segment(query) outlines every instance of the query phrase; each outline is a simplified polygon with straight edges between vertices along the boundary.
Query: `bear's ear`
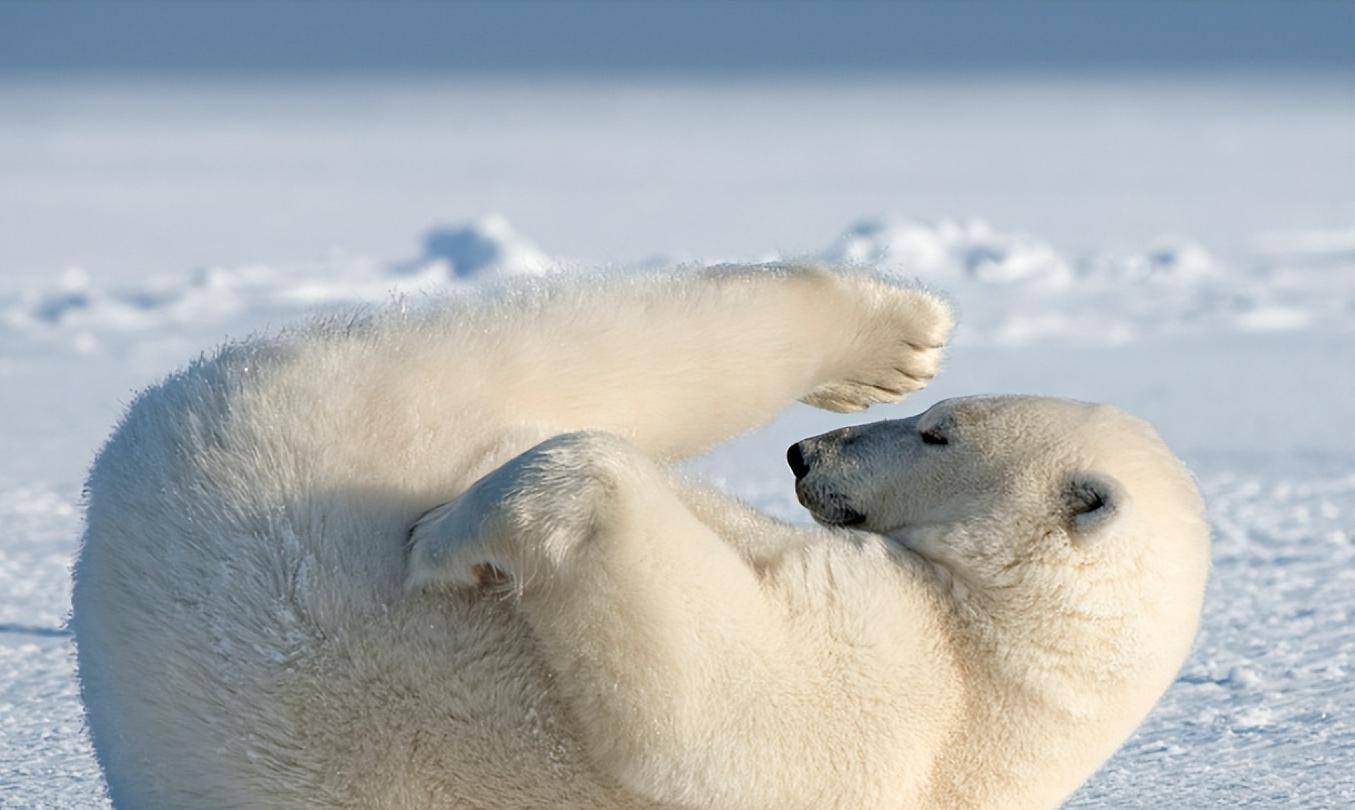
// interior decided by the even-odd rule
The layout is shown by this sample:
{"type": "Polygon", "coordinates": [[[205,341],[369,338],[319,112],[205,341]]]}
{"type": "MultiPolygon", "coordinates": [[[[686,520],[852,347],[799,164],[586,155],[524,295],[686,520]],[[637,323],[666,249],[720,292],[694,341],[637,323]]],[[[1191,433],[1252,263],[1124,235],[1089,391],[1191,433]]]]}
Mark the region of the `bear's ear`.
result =
{"type": "Polygon", "coordinates": [[[1089,471],[1074,473],[1065,480],[1062,496],[1062,513],[1066,529],[1074,540],[1084,543],[1093,542],[1104,536],[1113,525],[1127,504],[1127,494],[1121,484],[1113,478],[1104,474],[1089,471]]]}

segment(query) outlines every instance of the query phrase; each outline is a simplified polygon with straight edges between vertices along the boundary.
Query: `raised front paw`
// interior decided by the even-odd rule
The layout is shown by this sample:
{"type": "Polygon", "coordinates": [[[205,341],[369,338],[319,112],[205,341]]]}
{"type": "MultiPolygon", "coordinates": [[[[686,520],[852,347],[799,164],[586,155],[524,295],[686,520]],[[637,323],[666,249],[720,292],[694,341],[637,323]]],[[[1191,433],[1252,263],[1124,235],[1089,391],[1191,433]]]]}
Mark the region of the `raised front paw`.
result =
{"type": "Polygon", "coordinates": [[[416,589],[435,584],[457,587],[503,586],[511,583],[520,590],[535,578],[555,574],[568,565],[578,546],[586,541],[619,502],[624,483],[639,459],[635,449],[618,437],[603,433],[585,432],[557,435],[515,457],[477,482],[462,497],[427,512],[411,529],[405,588],[416,589]]]}
{"type": "Polygon", "coordinates": [[[833,411],[846,412],[862,410],[873,404],[894,402],[926,386],[939,370],[944,346],[954,324],[951,308],[944,300],[926,291],[863,274],[841,276],[842,288],[847,300],[841,329],[846,333],[842,354],[830,371],[830,379],[816,387],[802,399],[806,403],[833,411]]]}

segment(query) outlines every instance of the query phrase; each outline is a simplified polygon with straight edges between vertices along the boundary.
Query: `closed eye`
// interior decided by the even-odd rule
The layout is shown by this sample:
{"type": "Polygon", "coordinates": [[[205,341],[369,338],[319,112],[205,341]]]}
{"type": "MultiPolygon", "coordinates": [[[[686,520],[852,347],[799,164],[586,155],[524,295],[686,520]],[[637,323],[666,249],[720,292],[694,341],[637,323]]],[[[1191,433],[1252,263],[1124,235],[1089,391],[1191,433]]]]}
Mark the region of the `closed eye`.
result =
{"type": "Polygon", "coordinates": [[[920,432],[920,437],[925,444],[938,445],[948,445],[948,440],[944,435],[933,429],[920,432]]]}

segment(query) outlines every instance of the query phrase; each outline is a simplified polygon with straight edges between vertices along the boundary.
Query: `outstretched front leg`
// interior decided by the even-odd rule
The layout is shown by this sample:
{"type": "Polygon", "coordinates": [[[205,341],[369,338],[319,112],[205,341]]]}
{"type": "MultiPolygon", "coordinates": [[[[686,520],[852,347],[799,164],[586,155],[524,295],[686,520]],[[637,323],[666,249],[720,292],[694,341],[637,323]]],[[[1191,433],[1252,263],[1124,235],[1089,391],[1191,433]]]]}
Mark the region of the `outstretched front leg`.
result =
{"type": "Polygon", "coordinates": [[[830,410],[851,411],[898,399],[925,386],[939,368],[941,350],[953,323],[948,305],[930,293],[869,272],[794,265],[718,267],[662,279],[612,280],[605,284],[565,286],[532,305],[537,310],[509,320],[527,333],[494,331],[499,346],[518,349],[494,352],[505,357],[486,389],[504,397],[503,407],[516,421],[559,432],[592,428],[622,435],[648,455],[670,459],[688,456],[767,421],[797,398],[830,410]]]}
{"type": "Polygon", "coordinates": [[[856,806],[852,796],[823,796],[819,773],[875,766],[872,750],[889,751],[862,728],[860,750],[844,751],[823,746],[812,731],[826,722],[858,722],[831,716],[842,701],[824,700],[821,667],[804,659],[805,644],[794,644],[783,611],[770,601],[751,566],[688,511],[657,467],[624,440],[606,434],[578,433],[555,437],[525,452],[479,482],[458,500],[428,514],[413,530],[407,581],[409,588],[477,586],[489,580],[513,588],[593,762],[622,784],[653,801],[692,807],[742,808],[856,806]]]}

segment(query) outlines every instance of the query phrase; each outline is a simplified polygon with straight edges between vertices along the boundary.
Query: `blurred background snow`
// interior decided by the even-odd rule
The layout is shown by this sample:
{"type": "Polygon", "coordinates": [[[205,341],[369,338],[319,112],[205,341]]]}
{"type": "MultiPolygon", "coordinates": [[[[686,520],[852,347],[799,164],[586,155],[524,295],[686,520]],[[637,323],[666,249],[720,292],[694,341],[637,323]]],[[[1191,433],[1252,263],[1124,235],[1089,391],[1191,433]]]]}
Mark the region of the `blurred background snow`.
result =
{"type": "MultiPolygon", "coordinates": [[[[68,566],[80,532],[80,486],[89,461],[136,390],[217,344],[322,312],[460,292],[505,275],[637,270],[704,261],[798,258],[871,263],[948,293],[962,315],[946,370],[928,392],[860,420],[910,414],[945,396],[994,391],[1054,394],[1116,403],[1152,420],[1201,477],[1216,538],[1214,575],[1198,650],[1149,722],[1073,800],[1074,807],[1349,806],[1355,802],[1355,430],[1355,4],[1258,2],[637,3],[0,3],[0,807],[101,806],[103,790],[83,732],[65,614],[69,608],[68,566]]],[[[855,420],[795,406],[773,425],[733,442],[691,465],[764,509],[802,521],[780,454],[790,441],[855,420]]]]}

